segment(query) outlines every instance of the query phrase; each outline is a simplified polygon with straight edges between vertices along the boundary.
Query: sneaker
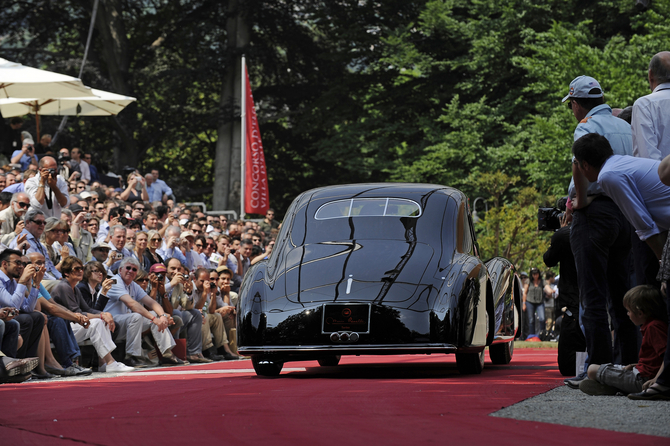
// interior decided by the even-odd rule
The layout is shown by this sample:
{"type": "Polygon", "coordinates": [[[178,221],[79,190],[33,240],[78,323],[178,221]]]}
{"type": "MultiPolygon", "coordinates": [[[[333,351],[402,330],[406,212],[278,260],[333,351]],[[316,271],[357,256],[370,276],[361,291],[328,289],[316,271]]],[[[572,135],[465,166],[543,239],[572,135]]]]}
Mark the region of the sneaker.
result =
{"type": "Polygon", "coordinates": [[[92,369],[88,368],[85,368],[73,363],[71,366],[65,369],[66,373],[66,376],[84,376],[92,374],[92,369]]]}
{"type": "Polygon", "coordinates": [[[126,366],[126,365],[116,361],[108,365],[104,363],[104,368],[103,372],[114,373],[121,373],[133,371],[136,369],[133,367],[126,366]]]}
{"type": "Polygon", "coordinates": [[[579,389],[579,385],[580,383],[588,378],[586,373],[582,373],[582,374],[576,376],[576,377],[564,380],[564,384],[570,388],[575,389],[579,389]]]}
{"type": "Polygon", "coordinates": [[[600,395],[616,395],[619,391],[617,388],[597,382],[597,381],[589,379],[583,379],[579,384],[579,389],[586,394],[595,396],[600,395]]]}

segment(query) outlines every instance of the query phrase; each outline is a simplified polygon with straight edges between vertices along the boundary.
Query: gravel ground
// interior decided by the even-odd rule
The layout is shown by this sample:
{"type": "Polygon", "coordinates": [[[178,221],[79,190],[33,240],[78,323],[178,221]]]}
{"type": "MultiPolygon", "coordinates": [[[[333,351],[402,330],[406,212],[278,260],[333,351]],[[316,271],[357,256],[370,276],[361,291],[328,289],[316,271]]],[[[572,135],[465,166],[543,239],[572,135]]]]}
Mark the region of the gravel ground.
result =
{"type": "Polygon", "coordinates": [[[670,401],[635,401],[623,396],[590,396],[577,389],[571,389],[566,386],[561,386],[545,393],[528,399],[491,414],[491,416],[523,420],[543,422],[578,427],[587,427],[621,432],[634,433],[666,437],[670,437],[670,401]]]}

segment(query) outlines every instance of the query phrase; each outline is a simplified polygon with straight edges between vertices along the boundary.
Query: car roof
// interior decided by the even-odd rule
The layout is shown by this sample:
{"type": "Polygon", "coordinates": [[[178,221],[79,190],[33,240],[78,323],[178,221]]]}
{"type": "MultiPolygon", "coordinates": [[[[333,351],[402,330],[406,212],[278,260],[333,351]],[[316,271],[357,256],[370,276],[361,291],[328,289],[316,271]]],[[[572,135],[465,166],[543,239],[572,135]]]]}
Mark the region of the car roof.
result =
{"type": "Polygon", "coordinates": [[[313,189],[304,193],[304,196],[310,200],[355,198],[365,198],[384,197],[391,196],[401,198],[412,198],[416,199],[419,196],[424,196],[432,192],[450,196],[459,202],[467,197],[459,190],[454,188],[440,185],[415,183],[362,183],[360,184],[350,184],[329,186],[313,189]]]}

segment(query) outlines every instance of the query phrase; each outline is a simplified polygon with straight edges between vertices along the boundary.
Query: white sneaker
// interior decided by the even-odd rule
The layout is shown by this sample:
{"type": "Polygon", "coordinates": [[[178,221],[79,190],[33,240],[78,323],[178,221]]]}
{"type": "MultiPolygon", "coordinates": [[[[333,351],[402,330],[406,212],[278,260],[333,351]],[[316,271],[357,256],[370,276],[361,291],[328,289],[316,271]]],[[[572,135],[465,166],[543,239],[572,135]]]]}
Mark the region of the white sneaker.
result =
{"type": "Polygon", "coordinates": [[[108,365],[106,364],[100,367],[99,366],[99,371],[104,372],[114,373],[118,373],[134,371],[136,369],[133,367],[129,367],[122,363],[116,361],[108,365]]]}

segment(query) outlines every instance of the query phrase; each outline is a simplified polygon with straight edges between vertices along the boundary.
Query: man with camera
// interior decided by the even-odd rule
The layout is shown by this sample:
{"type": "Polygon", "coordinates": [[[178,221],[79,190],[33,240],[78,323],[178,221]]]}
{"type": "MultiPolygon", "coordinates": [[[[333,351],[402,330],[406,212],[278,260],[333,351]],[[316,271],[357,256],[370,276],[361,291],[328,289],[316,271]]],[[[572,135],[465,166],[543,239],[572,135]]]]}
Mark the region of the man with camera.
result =
{"type": "MultiPolygon", "coordinates": [[[[582,173],[573,159],[572,171],[573,177],[569,190],[573,210],[570,240],[578,273],[578,284],[583,311],[582,318],[590,364],[612,364],[615,360],[612,345],[612,337],[608,320],[608,302],[612,303],[614,310],[613,324],[615,328],[617,344],[615,348],[622,356],[618,360],[625,364],[636,363],[638,354],[636,328],[627,316],[623,303],[623,296],[628,289],[626,261],[631,249],[631,227],[613,200],[604,194],[597,183],[590,182],[582,173]]],[[[632,131],[628,123],[613,116],[611,109],[605,102],[601,86],[593,77],[579,76],[571,82],[568,95],[564,98],[578,123],[574,133],[574,141],[589,133],[597,133],[608,139],[616,154],[623,155],[632,155],[632,131]]],[[[583,377],[565,381],[569,387],[576,388],[583,377]]]]}
{"type": "Polygon", "coordinates": [[[23,140],[22,148],[13,152],[11,156],[11,164],[21,164],[21,171],[25,171],[31,163],[36,164],[40,161],[35,154],[34,145],[34,140],[27,138],[23,140]]]}
{"type": "Polygon", "coordinates": [[[61,218],[61,210],[69,205],[68,184],[64,179],[58,176],[57,171],[58,166],[55,159],[49,156],[45,156],[39,162],[38,166],[40,170],[36,176],[28,180],[25,185],[26,193],[30,196],[31,202],[31,207],[42,211],[46,218],[51,217],[61,218]]]}
{"type": "Polygon", "coordinates": [[[22,191],[13,195],[10,204],[8,208],[0,212],[0,233],[2,236],[2,242],[7,245],[10,243],[13,238],[23,230],[24,226],[23,217],[30,206],[30,199],[28,195],[22,191]]]}
{"type": "Polygon", "coordinates": [[[210,274],[208,269],[202,268],[198,268],[195,273],[195,277],[193,291],[191,295],[195,304],[195,308],[201,311],[206,320],[202,327],[203,337],[203,349],[212,360],[220,360],[224,359],[228,360],[239,359],[229,348],[229,342],[222,316],[217,310],[217,298],[216,300],[217,288],[216,283],[210,280],[210,274]]]}

